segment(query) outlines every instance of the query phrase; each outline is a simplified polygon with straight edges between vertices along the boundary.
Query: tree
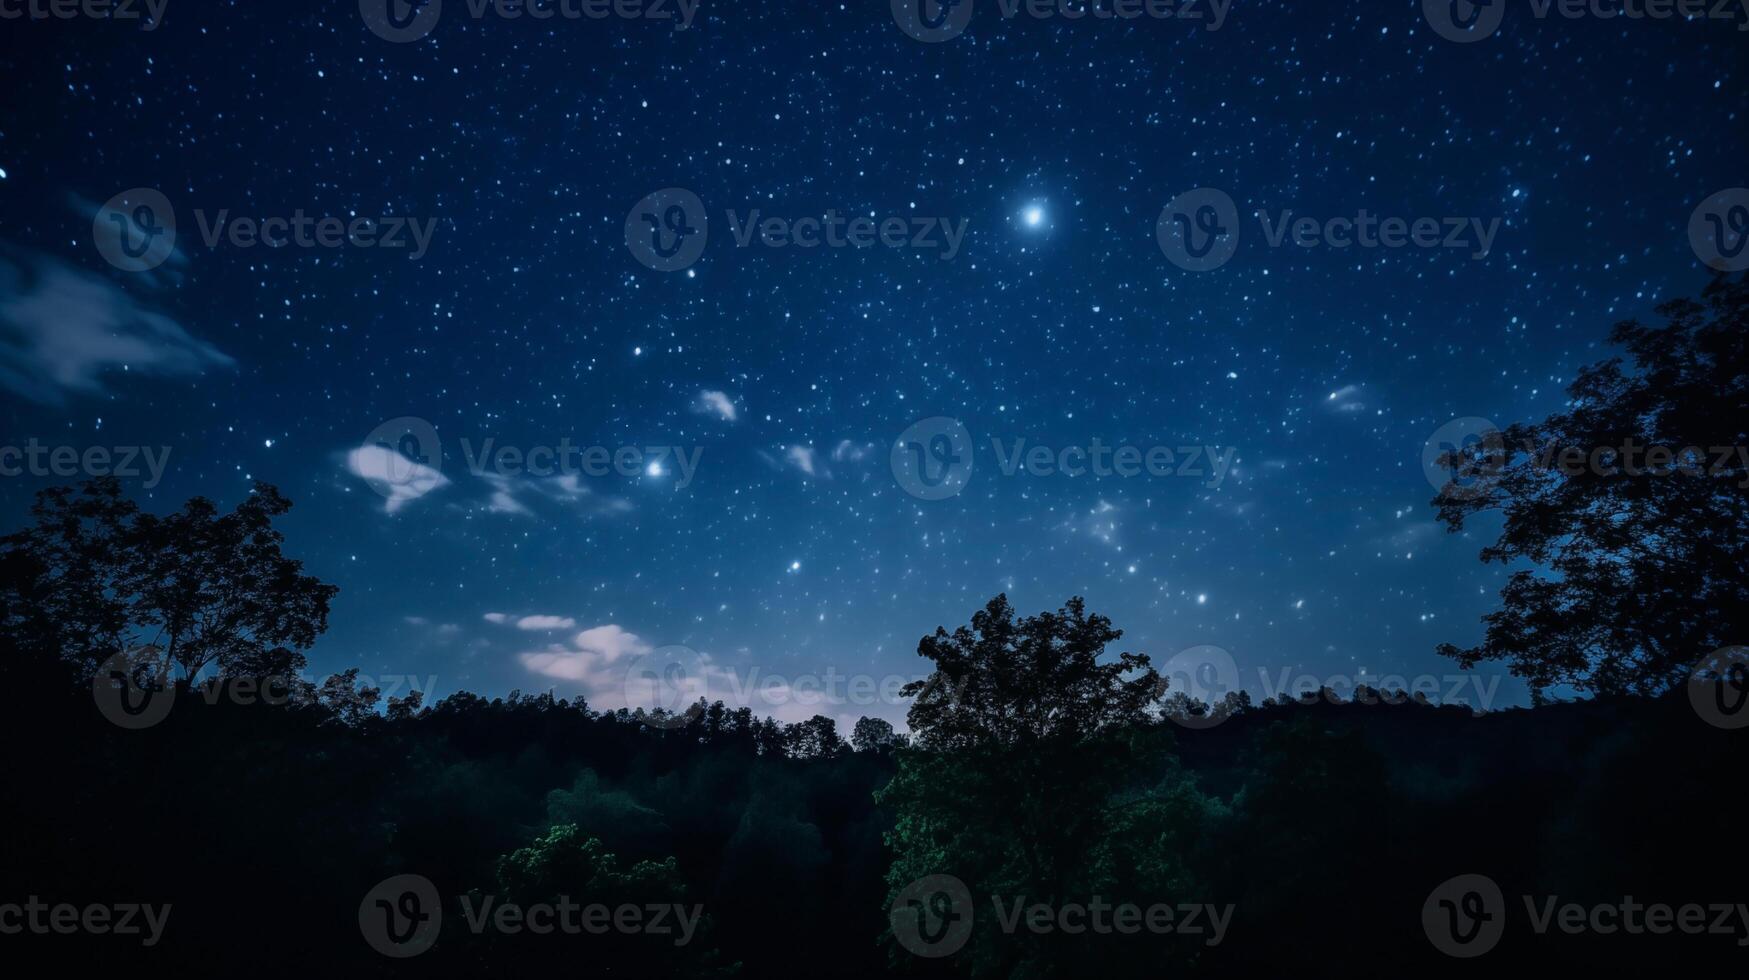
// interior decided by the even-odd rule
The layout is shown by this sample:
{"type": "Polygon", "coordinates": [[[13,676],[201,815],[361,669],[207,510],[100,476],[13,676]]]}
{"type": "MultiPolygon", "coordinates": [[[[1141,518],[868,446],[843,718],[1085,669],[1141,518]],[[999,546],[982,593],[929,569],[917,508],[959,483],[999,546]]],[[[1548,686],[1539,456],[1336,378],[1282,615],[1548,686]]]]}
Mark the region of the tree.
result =
{"type": "MultiPolygon", "coordinates": [[[[952,635],[941,629],[919,641],[919,654],[935,662],[931,676],[904,689],[916,699],[908,715],[913,747],[897,752],[899,770],[876,799],[895,813],[887,841],[895,855],[887,876],[891,904],[913,883],[937,875],[951,875],[965,884],[977,904],[999,895],[1058,907],[1065,902],[1182,900],[1192,889],[1181,845],[1199,832],[1205,801],[1170,757],[1171,732],[1151,716],[1167,686],[1144,655],[1125,653],[1102,663],[1105,647],[1122,636],[1105,617],[1087,614],[1080,598],[1071,599],[1060,611],[1017,619],[1005,596],[998,596],[952,635]]],[[[1005,932],[988,916],[978,915],[964,956],[976,975],[1009,976],[1024,965],[1031,976],[1068,975],[1119,954],[1076,935],[1005,932]]],[[[1156,974],[1172,953],[1153,947],[1142,958],[1156,974]]]]}
{"type": "Polygon", "coordinates": [[[907,684],[901,694],[916,698],[906,717],[917,743],[938,749],[990,743],[1009,746],[1051,738],[1081,739],[1121,725],[1141,722],[1166,688],[1146,656],[1124,652],[1111,662],[1098,662],[1106,646],[1122,637],[1107,617],[1086,614],[1082,598],[1074,597],[1057,613],[1046,612],[1017,621],[1005,594],[999,595],[973,616],[970,627],[960,627],[951,635],[941,628],[919,642],[919,655],[934,661],[935,670],[927,679],[907,684]]]}
{"type": "Polygon", "coordinates": [[[792,758],[818,758],[829,759],[839,754],[844,749],[844,742],[838,734],[835,721],[830,717],[816,714],[806,721],[786,725],[783,729],[783,743],[787,755],[792,758]]]}
{"type": "Polygon", "coordinates": [[[852,746],[855,752],[868,752],[879,751],[905,744],[905,738],[896,732],[891,723],[881,719],[865,716],[856,722],[852,734],[852,746]]]}
{"type": "Polygon", "coordinates": [[[164,675],[178,666],[189,683],[211,665],[223,676],[294,673],[304,667],[302,654],[325,629],[330,601],[339,589],[302,573],[302,563],[282,554],[283,536],[271,524],[292,506],[273,486],[262,483],[229,514],[221,514],[211,501],[197,496],[167,518],[145,513],[121,496],[118,480],[107,478],[90,481],[78,491],[58,487],[40,492],[32,509],[34,525],[0,540],[0,552],[8,568],[7,626],[29,635],[52,634],[57,654],[89,675],[114,654],[140,649],[162,650],[164,675]]]}
{"type": "Polygon", "coordinates": [[[1569,388],[1570,408],[1537,424],[1516,424],[1489,440],[1491,452],[1446,454],[1456,478],[1432,501],[1448,531],[1460,531],[1471,514],[1502,509],[1504,525],[1496,542],[1481,552],[1483,562],[1534,564],[1513,572],[1501,593],[1502,607],[1483,618],[1487,626],[1483,642],[1464,650],[1448,643],[1439,649],[1468,669],[1483,661],[1505,660],[1539,700],[1555,684],[1597,694],[1658,694],[1681,682],[1699,657],[1749,635],[1749,577],[1743,560],[1749,529],[1749,301],[1749,278],[1718,278],[1704,291],[1702,303],[1682,298],[1657,307],[1666,323],[1652,327],[1630,320],[1616,325],[1609,340],[1626,348],[1633,364],[1616,357],[1584,369],[1569,388]]]}

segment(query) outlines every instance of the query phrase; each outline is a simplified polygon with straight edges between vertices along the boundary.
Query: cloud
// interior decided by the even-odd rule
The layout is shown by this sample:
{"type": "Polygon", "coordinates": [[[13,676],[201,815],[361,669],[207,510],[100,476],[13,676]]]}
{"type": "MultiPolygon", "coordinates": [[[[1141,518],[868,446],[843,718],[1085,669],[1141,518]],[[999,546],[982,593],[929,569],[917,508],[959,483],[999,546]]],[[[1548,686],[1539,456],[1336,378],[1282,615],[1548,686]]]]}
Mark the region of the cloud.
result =
{"type": "Polygon", "coordinates": [[[582,630],[572,638],[570,646],[554,644],[541,651],[519,654],[519,661],[531,672],[554,679],[580,682],[591,699],[623,688],[623,671],[614,671],[615,665],[630,658],[650,653],[654,647],[614,623],[582,630]]]}
{"type": "Polygon", "coordinates": [[[516,628],[527,631],[534,631],[568,629],[574,628],[576,624],[574,618],[550,615],[529,615],[516,620],[516,628]]]}
{"type": "Polygon", "coordinates": [[[695,407],[700,412],[716,414],[726,421],[735,422],[738,416],[737,407],[728,395],[722,391],[710,390],[700,391],[695,407]]]}
{"type": "Polygon", "coordinates": [[[1326,409],[1340,413],[1347,414],[1362,412],[1368,407],[1364,400],[1364,392],[1361,385],[1350,384],[1329,392],[1323,400],[1323,404],[1326,409]]]}
{"type": "Polygon", "coordinates": [[[363,479],[386,498],[385,512],[392,514],[408,503],[451,483],[438,470],[412,460],[383,446],[362,446],[351,451],[346,458],[347,469],[355,476],[363,479]]]}
{"type": "Polygon", "coordinates": [[[831,457],[834,462],[845,463],[860,463],[879,449],[874,443],[855,443],[848,439],[843,439],[833,449],[831,457]]]}
{"type": "Polygon", "coordinates": [[[510,617],[503,613],[489,612],[484,615],[485,621],[497,624],[502,624],[507,622],[510,617]]]}
{"type": "Polygon", "coordinates": [[[532,517],[537,514],[527,501],[545,500],[582,509],[590,516],[614,515],[634,510],[632,503],[624,498],[599,494],[583,485],[577,473],[567,473],[546,477],[482,472],[477,474],[492,489],[483,507],[487,512],[532,517]]]}
{"type": "Polygon", "coordinates": [[[793,466],[808,476],[813,477],[817,475],[819,470],[815,451],[812,447],[802,446],[793,446],[788,448],[785,459],[793,466]]]}
{"type": "Polygon", "coordinates": [[[210,367],[233,367],[236,361],[209,344],[195,338],[171,318],[147,308],[110,281],[45,255],[24,255],[0,243],[0,386],[34,402],[63,405],[69,393],[102,394],[104,376],[125,371],[130,375],[185,377],[202,375],[210,367]]]}

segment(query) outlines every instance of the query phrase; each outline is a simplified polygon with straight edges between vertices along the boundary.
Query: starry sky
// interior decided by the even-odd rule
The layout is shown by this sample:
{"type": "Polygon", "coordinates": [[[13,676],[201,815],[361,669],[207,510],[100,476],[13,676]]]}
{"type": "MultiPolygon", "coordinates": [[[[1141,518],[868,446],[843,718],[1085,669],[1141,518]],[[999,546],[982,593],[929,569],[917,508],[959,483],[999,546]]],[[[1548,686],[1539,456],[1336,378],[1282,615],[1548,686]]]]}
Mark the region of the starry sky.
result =
{"type": "MultiPolygon", "coordinates": [[[[1223,21],[1004,18],[996,0],[978,0],[960,36],[922,44],[879,2],[699,3],[684,31],[673,20],[477,17],[453,0],[426,36],[398,42],[374,34],[359,3],[170,2],[159,25],[81,18],[0,21],[8,109],[0,120],[0,390],[6,446],[170,446],[162,481],[123,480],[131,496],[160,511],[202,494],[230,507],[260,479],[291,496],[286,550],[341,590],[311,666],[417,679],[432,694],[548,690],[616,708],[615,665],[672,644],[737,677],[921,676],[916,640],[1005,592],[1027,613],[1082,595],[1158,661],[1204,645],[1227,650],[1253,693],[1267,674],[1451,676],[1436,643],[1473,643],[1505,572],[1476,561],[1497,521],[1450,536],[1434,525],[1422,448],[1452,419],[1528,420],[1559,409],[1575,369],[1609,355],[1607,328],[1708,279],[1684,229],[1706,195],[1744,184],[1749,36],[1731,22],[1535,18],[1514,6],[1494,37],[1455,44],[1432,30],[1419,0],[1350,4],[1235,2],[1223,21]],[[1491,249],[1271,247],[1252,211],[1499,220],[1491,249]],[[1232,454],[1224,477],[1003,474],[1000,457],[1017,438],[1029,446],[1217,447],[1232,454]],[[427,250],[206,242],[202,222],[301,215],[426,221],[427,250]],[[956,255],[938,247],[777,247],[736,233],[753,209],[763,217],[860,216],[964,227],[956,255]],[[1210,272],[1179,268],[1155,235],[1163,207],[1195,188],[1220,188],[1245,216],[1236,254],[1210,272]],[[495,447],[679,447],[698,456],[689,481],[670,460],[598,475],[471,471],[467,456],[490,439],[495,447]],[[897,476],[889,450],[914,423],[943,416],[964,426],[974,464],[956,495],[927,500],[897,476]],[[668,188],[694,193],[710,222],[702,255],[673,272],[650,267],[633,246],[642,200],[668,188]],[[173,207],[180,237],[159,266],[132,272],[105,261],[104,220],[133,211],[133,188],[156,189],[173,207]],[[442,456],[386,497],[373,432],[408,416],[429,423],[442,456]]],[[[761,714],[904,717],[904,703],[880,696],[816,703],[798,695],[753,700],[761,714]]],[[[27,473],[0,478],[0,518],[17,527],[36,489],[69,480],[27,473]]]]}

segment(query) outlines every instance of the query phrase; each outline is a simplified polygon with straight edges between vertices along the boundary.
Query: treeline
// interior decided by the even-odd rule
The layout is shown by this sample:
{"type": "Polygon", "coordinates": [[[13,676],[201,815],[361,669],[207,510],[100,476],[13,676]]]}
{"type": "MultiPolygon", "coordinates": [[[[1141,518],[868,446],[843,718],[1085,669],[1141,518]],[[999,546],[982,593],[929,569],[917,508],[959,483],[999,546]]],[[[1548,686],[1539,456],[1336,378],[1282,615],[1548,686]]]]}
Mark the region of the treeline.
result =
{"type": "MultiPolygon", "coordinates": [[[[1430,889],[1458,873],[1489,873],[1508,892],[1583,901],[1734,901],[1741,897],[1741,795],[1732,734],[1701,723],[1683,698],[1566,704],[1485,715],[1415,703],[1339,704],[1320,698],[1241,711],[1213,729],[1184,730],[1164,719],[1082,746],[1029,746],[1030,761],[989,748],[819,747],[770,734],[783,729],[713,705],[691,725],[669,729],[542,695],[487,699],[465,694],[393,715],[182,696],[165,720],[141,732],[118,729],[95,710],[88,680],[49,676],[9,650],[4,864],[5,899],[171,903],[164,939],[150,950],[122,936],[2,936],[0,953],[115,966],[154,963],[201,975],[330,971],[349,976],[511,976],[548,968],[660,976],[1074,975],[1075,964],[1118,976],[1243,975],[1256,971],[1365,975],[1457,968],[1428,945],[1419,916],[1430,889]],[[655,937],[472,934],[461,912],[463,896],[514,894],[517,853],[571,827],[608,853],[620,895],[702,905],[704,924],[686,947],[655,937]],[[1092,844],[1054,898],[1232,905],[1231,926],[1218,946],[1198,937],[1003,934],[984,889],[1037,891],[990,852],[1025,843],[1033,817],[1049,818],[1092,844]],[[954,957],[925,961],[894,943],[887,910],[896,888],[924,872],[956,874],[976,895],[980,933],[954,957]],[[428,877],[447,902],[443,934],[430,952],[399,962],[375,953],[360,935],[359,900],[382,879],[408,872],[428,877]],[[1034,812],[1031,791],[1115,771],[1105,796],[1057,799],[1060,812],[1034,812]],[[959,818],[943,848],[919,853],[913,818],[944,812],[959,818]],[[1017,775],[1006,811],[986,803],[1017,775]]],[[[1489,957],[1609,971],[1684,959],[1727,962],[1742,954],[1730,936],[1530,936],[1522,927],[1489,957]]],[[[601,888],[600,867],[550,884],[553,899],[601,888]]]]}

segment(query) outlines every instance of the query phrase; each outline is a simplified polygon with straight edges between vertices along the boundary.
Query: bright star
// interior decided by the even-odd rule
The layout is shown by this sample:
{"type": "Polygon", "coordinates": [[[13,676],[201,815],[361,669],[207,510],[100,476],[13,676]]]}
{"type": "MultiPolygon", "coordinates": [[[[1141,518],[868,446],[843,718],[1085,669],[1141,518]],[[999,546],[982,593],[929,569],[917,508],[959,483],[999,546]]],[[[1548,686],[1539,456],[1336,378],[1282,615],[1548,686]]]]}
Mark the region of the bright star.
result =
{"type": "Polygon", "coordinates": [[[1037,227],[1042,223],[1044,216],[1041,206],[1034,205],[1027,207],[1023,214],[1023,219],[1026,225],[1030,227],[1037,227]]]}

